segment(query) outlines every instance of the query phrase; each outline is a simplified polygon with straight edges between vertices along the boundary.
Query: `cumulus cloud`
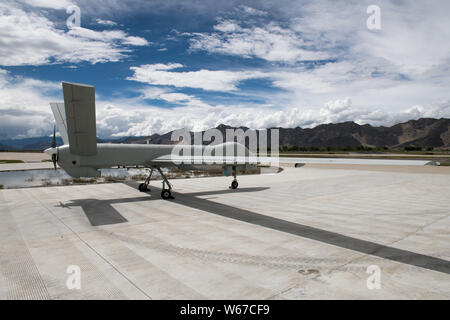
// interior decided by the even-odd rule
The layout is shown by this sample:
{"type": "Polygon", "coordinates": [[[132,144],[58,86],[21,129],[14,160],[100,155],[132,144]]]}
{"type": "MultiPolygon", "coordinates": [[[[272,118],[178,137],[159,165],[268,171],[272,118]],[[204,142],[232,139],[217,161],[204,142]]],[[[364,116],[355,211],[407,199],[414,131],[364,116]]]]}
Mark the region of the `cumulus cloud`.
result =
{"type": "Polygon", "coordinates": [[[206,70],[204,69],[196,71],[171,71],[174,69],[178,69],[184,66],[178,63],[171,63],[167,64],[149,64],[129,68],[135,73],[126,79],[154,85],[161,85],[179,87],[199,88],[204,90],[215,91],[230,91],[237,90],[237,85],[242,81],[257,78],[264,77],[263,72],[253,71],[246,71],[206,70]]]}
{"type": "Polygon", "coordinates": [[[304,66],[279,68],[263,71],[247,71],[245,78],[240,71],[221,71],[234,76],[223,77],[220,72],[207,70],[186,72],[180,71],[184,66],[178,63],[149,65],[131,68],[135,73],[130,79],[154,85],[163,85],[175,87],[200,88],[206,90],[226,91],[241,99],[242,90],[237,90],[237,84],[248,76],[270,80],[273,86],[283,91],[266,93],[262,90],[251,93],[246,92],[249,98],[257,96],[266,101],[265,105],[256,106],[254,102],[248,103],[231,99],[227,105],[205,103],[191,94],[176,92],[159,87],[148,87],[145,94],[146,98],[165,100],[174,106],[171,111],[185,116],[173,119],[170,113],[160,117],[153,117],[147,125],[140,124],[128,129],[126,134],[152,132],[150,128],[173,129],[183,127],[202,130],[223,123],[238,126],[243,125],[253,128],[262,128],[274,126],[296,127],[295,126],[309,127],[324,123],[350,121],[355,121],[362,124],[387,125],[422,117],[448,117],[450,113],[448,105],[449,98],[445,88],[450,82],[448,77],[440,79],[439,84],[429,84],[427,80],[407,81],[397,78],[397,74],[385,71],[379,78],[371,75],[380,70],[380,64],[373,61],[353,64],[347,61],[338,61],[323,64],[314,68],[308,68],[304,66]]]}
{"type": "MultiPolygon", "coordinates": [[[[148,45],[147,40],[139,37],[131,36],[120,30],[96,31],[80,27],[76,27],[67,31],[58,28],[54,22],[43,16],[38,12],[27,12],[20,8],[9,3],[1,3],[0,8],[0,66],[41,65],[56,62],[68,62],[75,63],[84,61],[89,63],[114,62],[123,59],[131,51],[130,46],[143,46],[148,45]]],[[[54,3],[48,0],[48,4],[54,3]]]]}
{"type": "MultiPolygon", "coordinates": [[[[355,121],[360,124],[387,125],[422,117],[450,117],[450,100],[437,105],[417,105],[395,112],[378,108],[362,108],[354,104],[349,97],[326,102],[321,105],[314,105],[303,107],[287,107],[282,109],[270,106],[262,106],[242,104],[209,104],[192,94],[181,93],[167,88],[149,86],[139,91],[140,95],[134,98],[111,98],[98,97],[96,102],[97,114],[97,134],[101,137],[113,137],[129,135],[143,136],[158,133],[162,134],[180,128],[197,131],[215,127],[222,123],[237,126],[243,125],[255,129],[274,127],[310,127],[325,123],[348,121],[355,121]],[[171,109],[163,108],[147,103],[147,99],[156,100],[164,100],[174,105],[171,109]]],[[[62,100],[60,83],[14,76],[0,68],[0,115],[0,138],[16,138],[47,135],[51,133],[54,121],[48,102],[62,100]]]]}
{"type": "Polygon", "coordinates": [[[170,89],[158,87],[148,87],[137,91],[142,95],[139,98],[142,100],[148,99],[153,100],[160,100],[165,101],[175,106],[182,106],[205,107],[209,107],[211,106],[193,95],[191,95],[179,92],[175,92],[170,89]]]}
{"type": "Polygon", "coordinates": [[[380,7],[383,15],[381,32],[368,32],[368,30],[358,30],[357,35],[357,41],[352,49],[355,54],[371,55],[388,61],[401,71],[412,76],[420,75],[439,66],[448,66],[450,59],[450,23],[448,16],[450,5],[448,1],[438,1],[431,2],[415,1],[407,4],[400,2],[385,2],[380,7]]]}
{"type": "Polygon", "coordinates": [[[356,59],[363,61],[367,59],[376,59],[389,65],[390,70],[416,76],[428,71],[438,66],[448,65],[450,53],[450,22],[447,14],[450,9],[450,2],[443,0],[437,0],[432,2],[422,1],[407,2],[401,1],[383,1],[378,4],[381,14],[381,30],[372,31],[367,29],[366,21],[369,16],[365,9],[374,2],[357,0],[343,1],[317,0],[319,1],[283,1],[279,4],[279,8],[290,22],[290,28],[308,39],[314,39],[318,49],[337,53],[338,58],[352,61],[356,59]]]}
{"type": "Polygon", "coordinates": [[[53,123],[51,112],[48,102],[53,100],[60,87],[58,83],[27,78],[15,77],[5,70],[0,68],[0,115],[0,138],[27,137],[40,136],[48,134],[53,123]]]}
{"type": "Polygon", "coordinates": [[[273,21],[263,26],[242,27],[238,22],[231,20],[224,20],[217,24],[214,28],[217,32],[207,33],[196,33],[190,34],[190,49],[206,51],[210,53],[217,53],[221,54],[242,56],[248,58],[255,57],[273,62],[294,63],[302,61],[321,60],[333,58],[332,54],[322,51],[313,49],[314,45],[313,41],[303,38],[292,29],[284,28],[273,21]]]}
{"type": "MultiPolygon", "coordinates": [[[[387,125],[422,117],[450,117],[450,69],[450,21],[447,16],[450,6],[448,1],[419,2],[384,1],[380,3],[383,29],[375,32],[366,29],[366,8],[370,1],[305,1],[279,0],[272,11],[268,2],[257,8],[220,2],[216,6],[232,6],[237,10],[218,10],[230,14],[219,17],[208,32],[187,33],[191,52],[227,55],[240,62],[239,58],[258,59],[251,69],[229,70],[226,65],[218,65],[215,70],[200,67],[192,71],[187,63],[157,63],[137,65],[130,68],[133,74],[127,79],[149,85],[139,91],[139,96],[134,98],[106,98],[99,96],[97,102],[98,136],[147,135],[178,129],[203,130],[223,123],[236,126],[244,125],[256,129],[276,126],[291,127],[311,127],[322,123],[352,121],[362,124],[387,125]],[[251,79],[269,80],[263,85],[242,90],[244,82],[251,79]],[[170,104],[172,108],[164,108],[153,105],[156,100],[170,104]],[[217,92],[226,92],[226,99],[216,100],[217,92]],[[263,101],[258,106],[253,100],[263,101]],[[204,90],[197,96],[198,89],[204,90]]],[[[0,4],[0,65],[37,65],[56,62],[83,62],[95,63],[121,60],[136,46],[149,44],[147,40],[110,27],[101,32],[82,28],[67,30],[44,15],[48,10],[28,12],[14,0],[0,4]]],[[[48,102],[61,99],[61,84],[14,76],[0,68],[0,136],[17,137],[50,134],[53,122],[48,102]]],[[[106,13],[96,22],[107,27],[113,12],[120,12],[148,6],[136,0],[95,1],[80,0],[75,1],[86,10],[106,13]]],[[[62,9],[72,1],[29,0],[21,2],[45,9],[62,9]]],[[[199,8],[205,12],[207,6],[197,1],[185,1],[182,8],[199,8]]],[[[150,5],[154,8],[171,4],[156,1],[150,5]]]]}
{"type": "Polygon", "coordinates": [[[36,7],[54,9],[65,9],[71,5],[73,5],[73,1],[67,0],[25,0],[21,1],[28,5],[36,7]]]}
{"type": "Polygon", "coordinates": [[[213,107],[176,107],[170,110],[162,108],[152,107],[143,109],[138,107],[133,113],[123,113],[117,108],[115,117],[108,116],[109,112],[103,109],[102,114],[108,114],[99,120],[103,125],[103,133],[107,132],[113,136],[132,135],[150,135],[156,133],[163,133],[182,128],[195,131],[199,131],[218,126],[220,124],[227,124],[233,126],[245,126],[255,129],[260,129],[274,127],[312,127],[326,123],[334,123],[348,121],[354,121],[360,124],[385,125],[391,125],[401,122],[424,117],[450,117],[450,103],[445,107],[435,108],[419,106],[396,113],[388,112],[381,110],[363,109],[346,106],[346,100],[333,102],[340,106],[336,108],[329,104],[319,108],[287,108],[282,110],[241,106],[226,106],[220,105],[213,107]]]}
{"type": "Polygon", "coordinates": [[[98,24],[108,26],[116,26],[117,24],[116,22],[109,20],[105,20],[98,18],[97,17],[96,21],[98,24]]]}
{"type": "Polygon", "coordinates": [[[446,86],[450,84],[450,80],[448,76],[441,78],[438,84],[430,82],[426,79],[411,80],[405,81],[396,74],[384,71],[382,76],[372,76],[375,72],[380,72],[380,65],[369,60],[364,63],[351,63],[347,61],[329,62],[313,68],[301,66],[295,68],[287,67],[268,69],[263,71],[255,70],[236,71],[224,70],[213,70],[183,71],[184,65],[177,63],[143,65],[130,68],[134,74],[127,79],[152,85],[169,86],[180,88],[198,88],[208,91],[230,92],[238,100],[244,96],[253,99],[265,100],[267,104],[289,107],[319,106],[331,99],[339,99],[346,96],[351,97],[359,108],[383,108],[387,110],[394,108],[402,109],[417,104],[435,104],[448,98],[446,86]],[[238,89],[239,83],[249,79],[264,79],[270,81],[271,86],[282,90],[277,92],[260,89],[252,92],[238,89]]]}
{"type": "MultiPolygon", "coordinates": [[[[188,0],[180,2],[157,0],[149,2],[138,0],[76,0],[75,2],[88,14],[107,17],[116,16],[118,12],[168,12],[188,14],[197,13],[196,17],[214,17],[220,13],[218,27],[212,32],[193,34],[193,49],[217,53],[261,58],[273,62],[290,62],[302,57],[298,49],[306,50],[309,55],[322,53],[327,56],[351,59],[356,56],[361,58],[374,57],[387,60],[400,71],[413,74],[418,74],[439,66],[448,65],[450,49],[449,35],[450,29],[450,21],[448,17],[450,2],[446,0],[404,2],[389,0],[378,3],[381,9],[382,28],[378,33],[366,29],[367,6],[375,3],[369,0],[327,0],[303,1],[281,0],[274,2],[263,1],[259,3],[236,1],[214,1],[214,5],[204,5],[202,1],[188,0]],[[233,24],[240,27],[233,30],[223,29],[233,24]],[[278,51],[286,48],[290,51],[283,54],[278,51]],[[260,35],[267,35],[266,40],[260,35]],[[257,24],[251,25],[257,19],[257,24]],[[281,27],[276,31],[275,26],[281,27]]],[[[72,0],[17,0],[20,2],[44,8],[66,8],[72,0]]]]}
{"type": "Polygon", "coordinates": [[[400,109],[416,104],[432,104],[449,98],[446,87],[450,85],[449,69],[450,59],[450,21],[445,17],[450,7],[450,2],[440,0],[430,3],[419,1],[412,3],[385,1],[380,4],[382,24],[382,29],[377,31],[368,30],[366,26],[368,1],[282,1],[277,3],[277,11],[283,20],[276,21],[273,15],[263,17],[259,20],[250,20],[241,15],[219,19],[212,32],[190,33],[190,50],[249,58],[257,58],[282,64],[264,66],[265,77],[269,78],[274,86],[289,92],[292,104],[317,105],[326,100],[350,96],[358,106],[392,108],[400,109]],[[305,60],[311,60],[314,64],[297,63],[305,60]],[[321,63],[314,60],[333,58],[321,63]]]}
{"type": "Polygon", "coordinates": [[[243,11],[245,15],[256,16],[267,16],[267,12],[262,10],[255,9],[255,8],[244,5],[240,5],[239,8],[239,9],[243,11]]]}

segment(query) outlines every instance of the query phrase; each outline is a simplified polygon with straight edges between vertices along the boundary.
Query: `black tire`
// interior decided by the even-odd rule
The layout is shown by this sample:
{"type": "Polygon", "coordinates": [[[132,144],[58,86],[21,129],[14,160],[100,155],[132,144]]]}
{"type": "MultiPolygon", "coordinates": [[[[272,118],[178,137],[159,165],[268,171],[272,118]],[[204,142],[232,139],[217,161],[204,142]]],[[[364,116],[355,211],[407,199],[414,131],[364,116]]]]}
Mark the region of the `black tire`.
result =
{"type": "Polygon", "coordinates": [[[237,181],[233,181],[231,184],[231,189],[237,189],[238,187],[238,182],[237,181]]]}
{"type": "Polygon", "coordinates": [[[144,192],[149,191],[149,190],[146,184],[145,183],[141,183],[138,188],[140,192],[144,192]]]}
{"type": "Polygon", "coordinates": [[[166,199],[171,199],[172,197],[170,190],[166,189],[164,189],[161,191],[161,195],[162,199],[168,200],[166,199]]]}

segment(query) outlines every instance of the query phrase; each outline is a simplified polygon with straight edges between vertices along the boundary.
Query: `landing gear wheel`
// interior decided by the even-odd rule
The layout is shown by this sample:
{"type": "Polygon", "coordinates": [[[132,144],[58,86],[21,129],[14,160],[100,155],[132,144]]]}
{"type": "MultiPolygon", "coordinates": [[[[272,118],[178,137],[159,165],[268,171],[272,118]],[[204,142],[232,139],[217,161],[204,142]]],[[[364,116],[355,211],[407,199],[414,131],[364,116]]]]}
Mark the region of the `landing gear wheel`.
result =
{"type": "Polygon", "coordinates": [[[174,197],[172,195],[170,190],[168,189],[164,189],[161,191],[161,195],[162,199],[166,199],[164,200],[170,199],[174,199],[174,197]]]}
{"type": "Polygon", "coordinates": [[[148,186],[144,183],[140,183],[142,184],[139,184],[138,188],[140,192],[144,192],[149,191],[148,186]]]}
{"type": "Polygon", "coordinates": [[[238,183],[235,179],[231,184],[230,188],[233,189],[237,189],[238,187],[238,183]]]}

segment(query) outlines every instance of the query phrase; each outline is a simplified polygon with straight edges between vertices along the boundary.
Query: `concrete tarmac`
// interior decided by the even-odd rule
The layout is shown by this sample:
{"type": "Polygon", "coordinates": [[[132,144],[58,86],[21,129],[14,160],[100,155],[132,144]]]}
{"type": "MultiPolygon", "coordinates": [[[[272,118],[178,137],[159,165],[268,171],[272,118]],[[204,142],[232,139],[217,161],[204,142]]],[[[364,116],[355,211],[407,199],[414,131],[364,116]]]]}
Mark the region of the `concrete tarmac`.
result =
{"type": "Polygon", "coordinates": [[[141,193],[135,190],[137,183],[86,185],[0,190],[0,299],[450,299],[450,177],[448,169],[440,173],[419,171],[412,165],[409,171],[381,170],[343,168],[307,167],[286,169],[278,174],[240,176],[238,190],[228,190],[231,178],[219,177],[173,180],[175,200],[160,199],[160,181],[154,182],[150,193],[141,193]],[[74,288],[72,281],[79,266],[81,289],[74,288]]]}

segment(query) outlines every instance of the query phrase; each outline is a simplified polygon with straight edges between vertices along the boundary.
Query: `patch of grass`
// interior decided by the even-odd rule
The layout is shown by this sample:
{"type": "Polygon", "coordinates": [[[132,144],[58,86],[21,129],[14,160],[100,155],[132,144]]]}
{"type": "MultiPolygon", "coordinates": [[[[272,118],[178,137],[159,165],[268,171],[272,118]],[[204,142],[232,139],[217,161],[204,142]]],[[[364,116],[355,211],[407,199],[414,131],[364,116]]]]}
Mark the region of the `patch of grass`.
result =
{"type": "Polygon", "coordinates": [[[113,177],[107,176],[105,177],[104,178],[104,182],[107,183],[113,183],[118,181],[113,177]]]}
{"type": "Polygon", "coordinates": [[[450,160],[446,159],[442,159],[444,160],[437,160],[440,162],[440,166],[450,166],[450,160]]]}
{"type": "Polygon", "coordinates": [[[48,159],[45,159],[41,160],[41,162],[52,162],[52,160],[48,159]]]}
{"type": "Polygon", "coordinates": [[[3,189],[4,186],[1,184],[0,185],[0,189],[3,189]]]}
{"type": "Polygon", "coordinates": [[[68,185],[72,184],[72,180],[70,179],[65,179],[67,178],[61,180],[61,185],[68,185]]]}
{"type": "Polygon", "coordinates": [[[50,180],[44,180],[42,184],[42,186],[47,187],[52,186],[53,185],[50,180]]]}
{"type": "Polygon", "coordinates": [[[131,176],[131,180],[138,180],[136,181],[145,180],[147,177],[147,175],[141,174],[136,174],[131,176]]]}
{"type": "Polygon", "coordinates": [[[24,163],[24,161],[20,160],[0,160],[0,164],[16,163],[24,163]]]}
{"type": "Polygon", "coordinates": [[[117,177],[109,176],[105,176],[104,178],[103,176],[104,182],[109,183],[122,182],[127,179],[124,178],[126,177],[117,177]]]}
{"type": "Polygon", "coordinates": [[[73,178],[73,180],[72,180],[74,184],[92,184],[96,182],[96,180],[94,179],[86,178],[88,179],[84,178],[73,178]]]}

